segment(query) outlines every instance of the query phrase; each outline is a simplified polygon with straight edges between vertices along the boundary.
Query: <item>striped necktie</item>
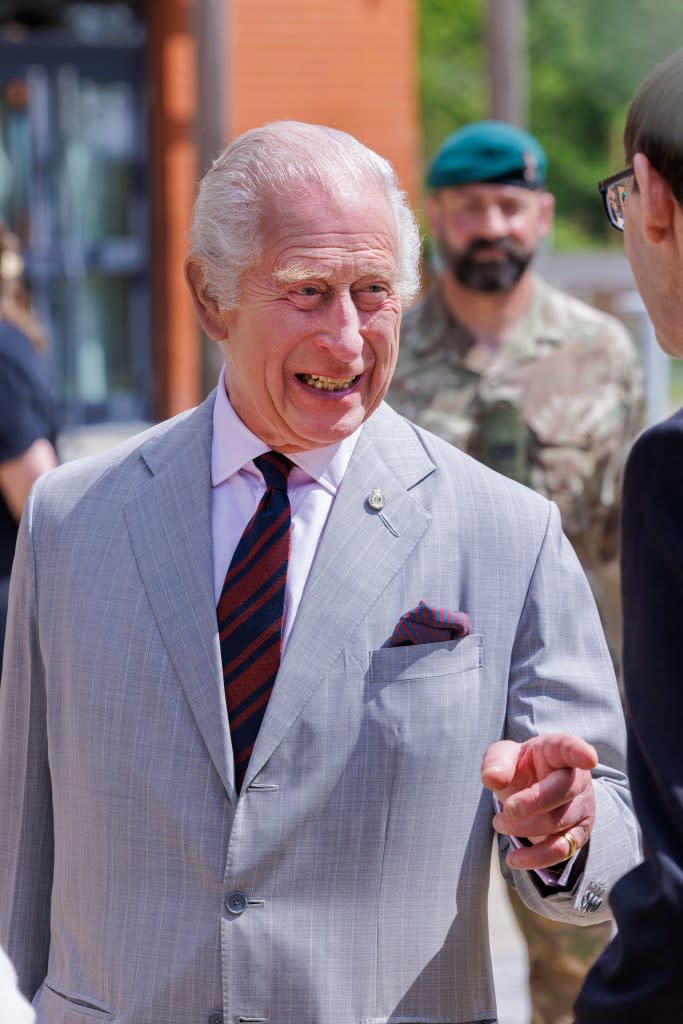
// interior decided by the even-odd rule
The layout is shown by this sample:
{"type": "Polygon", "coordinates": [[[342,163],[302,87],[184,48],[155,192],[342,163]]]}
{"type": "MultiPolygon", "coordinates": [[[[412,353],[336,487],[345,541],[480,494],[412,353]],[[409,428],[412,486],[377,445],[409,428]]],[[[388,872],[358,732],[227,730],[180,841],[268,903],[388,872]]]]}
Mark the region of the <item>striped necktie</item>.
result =
{"type": "Polygon", "coordinates": [[[286,578],[290,544],[290,505],[287,493],[288,476],[293,464],[285,455],[271,451],[254,459],[254,463],[264,476],[267,488],[252,518],[246,526],[232,559],[218,604],[217,613],[226,698],[235,766],[237,791],[241,787],[252,750],[279,667],[286,578]]]}

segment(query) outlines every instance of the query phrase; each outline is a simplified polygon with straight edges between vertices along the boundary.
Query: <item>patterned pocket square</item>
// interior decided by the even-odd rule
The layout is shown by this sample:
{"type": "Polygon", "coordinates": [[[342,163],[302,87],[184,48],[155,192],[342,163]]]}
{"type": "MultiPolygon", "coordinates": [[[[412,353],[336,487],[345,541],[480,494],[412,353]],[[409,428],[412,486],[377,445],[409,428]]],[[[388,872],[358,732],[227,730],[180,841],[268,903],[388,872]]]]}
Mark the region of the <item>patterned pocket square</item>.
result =
{"type": "Polygon", "coordinates": [[[416,607],[403,614],[386,644],[387,647],[391,647],[447,641],[453,639],[468,636],[472,630],[472,623],[469,615],[465,612],[433,607],[421,601],[416,607]]]}

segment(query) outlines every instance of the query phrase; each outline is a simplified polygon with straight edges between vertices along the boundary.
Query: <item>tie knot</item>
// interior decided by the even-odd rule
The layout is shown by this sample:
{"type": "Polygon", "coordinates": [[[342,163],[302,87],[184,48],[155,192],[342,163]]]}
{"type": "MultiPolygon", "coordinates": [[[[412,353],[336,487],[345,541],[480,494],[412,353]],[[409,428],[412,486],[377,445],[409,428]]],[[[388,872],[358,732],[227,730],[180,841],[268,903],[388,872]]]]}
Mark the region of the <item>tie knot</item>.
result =
{"type": "Polygon", "coordinates": [[[289,473],[293,466],[292,461],[284,455],[278,452],[271,451],[255,458],[254,463],[263,475],[268,488],[286,492],[289,473]]]}

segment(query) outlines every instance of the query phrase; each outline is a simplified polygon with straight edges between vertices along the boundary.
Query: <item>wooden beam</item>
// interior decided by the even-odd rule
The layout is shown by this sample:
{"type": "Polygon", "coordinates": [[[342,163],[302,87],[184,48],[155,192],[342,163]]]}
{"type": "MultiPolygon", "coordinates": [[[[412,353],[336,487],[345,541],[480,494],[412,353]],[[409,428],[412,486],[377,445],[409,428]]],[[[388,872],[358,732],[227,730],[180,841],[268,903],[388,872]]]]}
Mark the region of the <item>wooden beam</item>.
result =
{"type": "Polygon", "coordinates": [[[193,23],[193,0],[151,0],[149,8],[151,101],[150,106],[150,171],[152,312],[153,412],[155,418],[163,418],[196,404],[201,399],[201,344],[190,296],[183,279],[183,263],[187,250],[192,207],[198,175],[198,159],[196,137],[197,103],[197,57],[193,23]]]}

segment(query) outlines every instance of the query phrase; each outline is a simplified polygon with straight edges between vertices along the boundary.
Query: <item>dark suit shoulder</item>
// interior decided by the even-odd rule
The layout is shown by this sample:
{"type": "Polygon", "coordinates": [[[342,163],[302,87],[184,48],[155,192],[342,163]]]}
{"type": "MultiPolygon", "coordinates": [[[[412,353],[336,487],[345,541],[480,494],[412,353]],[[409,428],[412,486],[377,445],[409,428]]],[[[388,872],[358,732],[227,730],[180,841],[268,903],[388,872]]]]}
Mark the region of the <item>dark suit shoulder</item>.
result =
{"type": "Polygon", "coordinates": [[[656,504],[664,493],[672,495],[683,493],[683,409],[672,416],[650,427],[638,436],[633,445],[627,461],[624,482],[624,504],[628,516],[632,503],[637,505],[656,504]]]}
{"type": "Polygon", "coordinates": [[[635,461],[651,455],[662,445],[672,444],[677,445],[683,441],[683,407],[666,419],[656,423],[643,431],[636,439],[632,447],[631,455],[635,461]]]}

